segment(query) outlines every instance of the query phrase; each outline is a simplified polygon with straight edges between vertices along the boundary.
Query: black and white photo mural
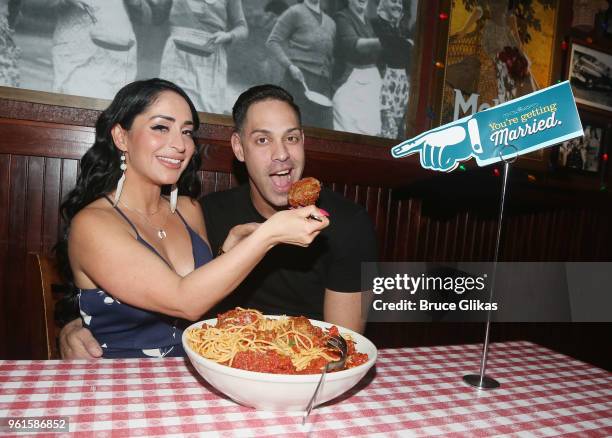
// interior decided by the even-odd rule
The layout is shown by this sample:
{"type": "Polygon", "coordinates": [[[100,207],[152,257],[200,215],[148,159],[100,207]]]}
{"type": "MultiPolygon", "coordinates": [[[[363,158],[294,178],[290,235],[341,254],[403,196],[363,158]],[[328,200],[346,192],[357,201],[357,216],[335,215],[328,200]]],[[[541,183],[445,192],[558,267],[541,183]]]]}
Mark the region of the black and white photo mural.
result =
{"type": "Polygon", "coordinates": [[[302,109],[304,126],[393,138],[403,138],[410,92],[410,75],[419,0],[0,0],[0,85],[74,96],[110,99],[122,85],[137,79],[160,77],[173,81],[186,90],[200,111],[218,114],[230,114],[232,105],[238,95],[248,87],[263,83],[279,84],[291,92],[302,109]]]}

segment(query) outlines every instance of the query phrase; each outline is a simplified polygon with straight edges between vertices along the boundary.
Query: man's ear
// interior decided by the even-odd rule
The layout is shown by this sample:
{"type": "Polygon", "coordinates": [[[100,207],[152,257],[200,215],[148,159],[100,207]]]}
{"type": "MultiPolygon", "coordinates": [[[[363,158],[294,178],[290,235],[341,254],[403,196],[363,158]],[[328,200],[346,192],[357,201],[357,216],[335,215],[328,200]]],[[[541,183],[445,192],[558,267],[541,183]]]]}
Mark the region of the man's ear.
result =
{"type": "Polygon", "coordinates": [[[118,124],[115,124],[111,130],[111,135],[114,143],[116,147],[122,151],[127,152],[127,131],[118,124]]]}
{"type": "Polygon", "coordinates": [[[244,162],[245,161],[244,156],[244,152],[240,136],[238,132],[234,132],[231,136],[231,143],[233,151],[235,156],[240,162],[244,162]]]}

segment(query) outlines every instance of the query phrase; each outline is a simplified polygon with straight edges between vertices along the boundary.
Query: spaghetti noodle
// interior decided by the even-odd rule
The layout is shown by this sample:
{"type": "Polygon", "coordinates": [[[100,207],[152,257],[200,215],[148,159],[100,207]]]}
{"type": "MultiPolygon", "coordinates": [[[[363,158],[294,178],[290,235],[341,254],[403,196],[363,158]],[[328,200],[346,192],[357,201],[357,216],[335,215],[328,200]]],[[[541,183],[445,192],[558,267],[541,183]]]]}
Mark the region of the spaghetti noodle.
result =
{"type": "MultiPolygon", "coordinates": [[[[190,347],[203,357],[231,367],[254,371],[282,374],[304,374],[319,373],[326,364],[339,358],[339,352],[327,346],[327,340],[330,336],[339,335],[337,327],[333,326],[326,330],[311,324],[307,318],[282,316],[277,319],[267,318],[258,310],[237,308],[219,315],[215,327],[204,323],[201,328],[195,328],[188,331],[186,336],[190,347]]],[[[347,339],[348,351],[345,369],[365,363],[368,359],[367,354],[356,352],[353,340],[347,339]]]]}

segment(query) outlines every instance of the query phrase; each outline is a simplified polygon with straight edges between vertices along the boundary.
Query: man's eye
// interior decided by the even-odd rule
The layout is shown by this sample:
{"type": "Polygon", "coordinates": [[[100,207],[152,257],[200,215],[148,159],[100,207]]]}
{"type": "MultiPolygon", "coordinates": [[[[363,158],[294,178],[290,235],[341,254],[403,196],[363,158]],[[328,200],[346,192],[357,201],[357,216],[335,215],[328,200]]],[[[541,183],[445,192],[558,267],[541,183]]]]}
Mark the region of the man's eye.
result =
{"type": "Polygon", "coordinates": [[[288,141],[292,143],[296,143],[300,141],[300,137],[298,136],[292,135],[287,138],[288,141]]]}
{"type": "Polygon", "coordinates": [[[265,137],[259,137],[261,138],[257,138],[256,141],[257,144],[266,144],[268,141],[269,140],[265,137]]]}

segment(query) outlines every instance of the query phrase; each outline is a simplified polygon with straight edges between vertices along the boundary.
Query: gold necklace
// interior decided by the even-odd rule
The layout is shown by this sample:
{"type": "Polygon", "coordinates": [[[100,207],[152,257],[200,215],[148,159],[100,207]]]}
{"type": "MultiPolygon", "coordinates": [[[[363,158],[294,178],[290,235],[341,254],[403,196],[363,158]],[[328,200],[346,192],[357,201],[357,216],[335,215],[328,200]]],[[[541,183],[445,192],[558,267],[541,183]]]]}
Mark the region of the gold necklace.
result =
{"type": "Polygon", "coordinates": [[[130,207],[122,201],[119,201],[125,208],[137,214],[146,221],[147,225],[148,225],[156,231],[159,239],[162,240],[168,236],[164,228],[171,213],[167,213],[164,221],[160,228],[154,225],[147,216],[152,216],[156,214],[160,211],[161,207],[160,207],[153,213],[149,215],[143,213],[137,210],[130,207]]]}

